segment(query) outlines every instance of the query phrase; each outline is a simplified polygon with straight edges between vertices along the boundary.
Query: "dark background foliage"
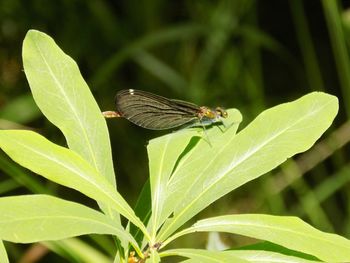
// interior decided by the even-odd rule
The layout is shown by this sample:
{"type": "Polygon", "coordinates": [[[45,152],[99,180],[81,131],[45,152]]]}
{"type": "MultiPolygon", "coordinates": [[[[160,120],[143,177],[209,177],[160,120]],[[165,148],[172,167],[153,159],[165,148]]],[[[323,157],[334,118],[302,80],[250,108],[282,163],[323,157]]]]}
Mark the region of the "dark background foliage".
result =
{"type": "MultiPolygon", "coordinates": [[[[321,230],[335,232],[350,238],[349,161],[347,145],[350,133],[347,122],[350,112],[349,20],[348,1],[306,1],[298,0],[280,1],[276,0],[264,1],[243,0],[197,1],[132,0],[126,1],[91,0],[32,1],[0,0],[0,129],[19,128],[33,129],[61,145],[66,145],[63,135],[44,118],[33,102],[23,70],[21,55],[21,44],[28,29],[40,30],[52,36],[60,47],[75,60],[102,110],[114,110],[114,95],[118,90],[128,88],[141,89],[168,97],[191,101],[200,105],[232,107],[237,108],[242,112],[244,119],[241,129],[263,110],[277,104],[295,99],[311,91],[323,91],[336,95],[340,100],[340,111],[334,125],[315,148],[268,174],[221,199],[199,216],[228,213],[256,212],[299,216],[321,230]]],[[[119,190],[132,206],[148,176],[146,145],[148,140],[165,133],[145,130],[122,119],[113,119],[108,121],[119,190]]],[[[74,192],[50,183],[19,167],[1,153],[0,158],[0,195],[6,195],[48,192],[68,199],[84,201],[92,207],[96,204],[74,192]]],[[[12,258],[17,261],[27,247],[7,244],[12,258]]],[[[204,235],[202,241],[181,238],[181,246],[199,244],[204,246],[207,239],[204,235]]],[[[224,238],[227,244],[243,245],[250,242],[233,236],[224,238]]]]}

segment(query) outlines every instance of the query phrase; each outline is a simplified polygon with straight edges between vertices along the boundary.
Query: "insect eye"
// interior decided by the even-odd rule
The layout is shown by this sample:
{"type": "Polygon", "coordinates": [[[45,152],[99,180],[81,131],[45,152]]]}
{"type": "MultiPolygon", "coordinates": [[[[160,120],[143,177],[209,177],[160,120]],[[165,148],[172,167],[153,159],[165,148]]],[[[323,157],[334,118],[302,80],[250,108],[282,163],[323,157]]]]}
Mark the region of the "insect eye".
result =
{"type": "Polygon", "coordinates": [[[228,115],[227,111],[219,107],[217,107],[216,110],[217,114],[222,117],[225,118],[229,117],[228,116],[228,115]]]}

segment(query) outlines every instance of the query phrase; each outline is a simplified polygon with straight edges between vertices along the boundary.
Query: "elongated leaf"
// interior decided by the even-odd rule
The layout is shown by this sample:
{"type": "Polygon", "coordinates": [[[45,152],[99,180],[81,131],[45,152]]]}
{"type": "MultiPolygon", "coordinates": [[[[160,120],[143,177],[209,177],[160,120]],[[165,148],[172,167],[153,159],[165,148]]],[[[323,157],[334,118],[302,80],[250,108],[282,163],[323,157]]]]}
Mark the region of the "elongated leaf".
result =
{"type": "MultiPolygon", "coordinates": [[[[43,185],[39,178],[34,177],[29,175],[28,171],[21,167],[17,165],[14,165],[12,161],[7,158],[7,155],[5,158],[5,154],[1,154],[0,157],[0,164],[1,170],[11,177],[12,181],[17,183],[20,186],[24,186],[30,191],[34,193],[48,194],[52,194],[53,193],[52,189],[50,189],[45,185],[43,185]]],[[[1,195],[3,195],[2,192],[1,195]]]]}
{"type": "Polygon", "coordinates": [[[143,224],[135,215],[133,211],[122,197],[106,179],[98,174],[98,172],[87,162],[72,150],[56,145],[52,143],[42,136],[34,132],[22,130],[2,130],[0,133],[0,146],[13,160],[36,173],[43,176],[48,179],[60,184],[77,190],[86,195],[111,207],[127,218],[137,226],[145,233],[147,233],[143,224]]]}
{"type": "Polygon", "coordinates": [[[22,124],[27,123],[35,119],[41,115],[39,109],[35,103],[31,94],[27,94],[19,97],[15,99],[8,104],[6,104],[4,108],[1,109],[0,114],[0,119],[5,119],[13,122],[20,123],[22,124]]]}
{"type": "Polygon", "coordinates": [[[48,248],[61,256],[66,259],[64,262],[74,262],[95,263],[111,263],[111,258],[108,257],[99,250],[98,247],[94,247],[86,242],[85,242],[78,238],[69,238],[64,240],[56,241],[48,241],[42,242],[48,248]]]}
{"type": "Polygon", "coordinates": [[[22,243],[30,243],[39,241],[58,240],[85,234],[109,234],[117,236],[119,239],[131,243],[140,252],[136,242],[129,233],[115,222],[105,215],[92,209],[76,203],[47,195],[25,195],[23,196],[4,197],[0,198],[0,211],[3,211],[0,215],[0,238],[7,241],[22,243]]]}
{"type": "Polygon", "coordinates": [[[193,136],[197,135],[198,133],[192,130],[193,131],[181,131],[158,138],[156,143],[150,143],[147,149],[149,156],[152,156],[149,161],[151,194],[152,200],[152,232],[155,235],[159,225],[164,222],[159,222],[165,200],[167,183],[174,168],[177,160],[193,136]]]}
{"type": "MultiPolygon", "coordinates": [[[[240,112],[234,108],[227,111],[229,117],[225,122],[227,127],[223,127],[215,126],[209,129],[204,133],[202,126],[198,131],[188,130],[183,130],[150,141],[148,148],[150,172],[151,183],[153,181],[152,193],[154,194],[153,200],[152,218],[157,222],[155,231],[174,210],[176,207],[176,202],[174,202],[175,195],[180,195],[181,191],[185,190],[186,185],[190,185],[195,184],[198,178],[194,176],[184,177],[179,178],[179,170],[188,162],[196,160],[198,155],[211,149],[216,149],[220,148],[222,142],[234,136],[242,119],[240,112]],[[169,192],[169,185],[177,189],[175,194],[169,192]]],[[[195,167],[197,168],[191,171],[194,175],[200,167],[195,167]]]]}
{"type": "MultiPolygon", "coordinates": [[[[269,251],[251,250],[232,250],[230,251],[222,251],[221,253],[226,256],[230,257],[234,257],[246,260],[249,262],[260,263],[316,263],[321,261],[315,261],[299,258],[292,256],[285,255],[278,253],[269,251]]],[[[183,262],[187,263],[195,263],[199,261],[189,259],[183,262]]]]}
{"type": "Polygon", "coordinates": [[[250,262],[243,259],[223,253],[221,252],[223,251],[212,251],[197,249],[173,249],[171,250],[167,250],[161,253],[160,254],[161,257],[176,256],[186,257],[192,259],[190,260],[194,260],[191,262],[212,263],[233,263],[231,262],[240,263],[245,263],[250,262]]]}
{"type": "MultiPolygon", "coordinates": [[[[144,225],[148,225],[147,224],[151,215],[151,198],[150,187],[150,183],[149,178],[145,183],[139,196],[138,195],[138,199],[134,208],[135,213],[142,221],[144,225]]],[[[133,236],[140,246],[142,245],[143,237],[143,233],[140,231],[141,230],[132,224],[130,226],[130,234],[133,236]]]]}
{"type": "Polygon", "coordinates": [[[295,154],[308,150],[331,124],[338,110],[338,102],[336,97],[320,92],[313,92],[293,102],[279,105],[263,112],[249,125],[235,136],[223,140],[219,139],[213,147],[203,151],[183,164],[174,174],[168,188],[169,197],[166,201],[175,206],[174,215],[162,228],[158,240],[163,240],[172,233],[185,222],[207,206],[229,192],[271,170],[295,154]],[[184,183],[179,190],[179,181],[184,183]]]}
{"type": "MultiPolygon", "coordinates": [[[[170,239],[173,239],[188,233],[213,231],[230,233],[248,236],[254,238],[269,241],[288,248],[294,250],[309,254],[327,262],[346,262],[350,261],[350,240],[340,236],[323,232],[318,230],[296,217],[287,217],[253,214],[243,214],[241,215],[230,215],[211,218],[199,221],[191,227],[180,232],[170,239]]],[[[164,245],[168,244],[165,241],[164,245]]]]}
{"type": "Polygon", "coordinates": [[[231,251],[223,251],[224,254],[230,255],[243,259],[250,261],[248,262],[260,263],[258,262],[265,263],[316,263],[320,261],[317,261],[309,260],[292,256],[285,255],[278,253],[269,251],[249,250],[233,250],[231,251]]]}
{"type": "Polygon", "coordinates": [[[112,159],[107,127],[100,110],[93,97],[86,83],[82,77],[76,63],[58,47],[52,38],[41,32],[34,30],[29,30],[24,40],[23,47],[23,61],[25,73],[31,88],[32,93],[37,104],[45,116],[62,131],[66,138],[70,149],[74,150],[99,171],[99,174],[107,178],[110,183],[115,186],[115,177],[113,169],[112,159]]]}
{"type": "Polygon", "coordinates": [[[4,245],[2,240],[0,240],[0,261],[4,263],[9,263],[9,261],[4,245]]]}
{"type": "Polygon", "coordinates": [[[313,261],[317,261],[318,259],[314,256],[298,251],[286,248],[286,247],[267,241],[262,241],[260,242],[251,244],[241,247],[239,247],[239,250],[254,250],[275,252],[286,255],[293,256],[299,258],[301,258],[313,261]]]}

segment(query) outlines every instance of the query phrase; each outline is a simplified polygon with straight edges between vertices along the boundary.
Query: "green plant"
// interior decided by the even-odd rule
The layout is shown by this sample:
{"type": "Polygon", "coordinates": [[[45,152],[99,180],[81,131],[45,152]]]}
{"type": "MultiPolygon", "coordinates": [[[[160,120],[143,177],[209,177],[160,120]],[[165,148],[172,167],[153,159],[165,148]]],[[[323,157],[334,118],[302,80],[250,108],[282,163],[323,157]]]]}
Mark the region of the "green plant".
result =
{"type": "MultiPolygon", "coordinates": [[[[68,148],[56,145],[35,132],[22,130],[0,130],[0,146],[15,162],[52,181],[74,189],[97,201],[103,213],[74,202],[47,195],[26,195],[0,198],[0,239],[12,242],[26,243],[51,240],[58,240],[85,234],[107,234],[115,237],[118,250],[114,262],[122,262],[140,259],[140,262],[158,262],[167,256],[180,256],[189,258],[186,262],[251,262],[273,259],[278,262],[311,262],[320,260],[326,262],[342,262],[350,260],[350,241],[340,236],[319,231],[298,218],[257,214],[226,215],[201,220],[188,228],[178,231],[187,221],[222,196],[271,170],[293,155],[308,150],[331,124],[338,110],[338,102],[334,96],[319,92],[309,94],[293,102],[279,105],[263,112],[244,129],[236,134],[241,118],[239,110],[229,109],[229,120],[233,125],[224,131],[215,126],[207,131],[212,145],[202,139],[201,129],[187,129],[151,140],[147,147],[149,157],[150,179],[140,196],[138,206],[134,211],[117,191],[107,128],[101,113],[75,63],[70,57],[63,53],[51,38],[40,32],[31,29],[24,40],[23,51],[24,67],[35,101],[45,116],[62,131],[67,140],[68,148]],[[244,248],[224,251],[211,251],[196,249],[167,249],[167,244],[185,234],[210,231],[233,233],[271,242],[262,248],[257,245],[244,248]],[[120,214],[131,222],[131,226],[123,227],[120,220],[120,214]]],[[[7,262],[5,250],[0,242],[1,262],[7,262]]]]}

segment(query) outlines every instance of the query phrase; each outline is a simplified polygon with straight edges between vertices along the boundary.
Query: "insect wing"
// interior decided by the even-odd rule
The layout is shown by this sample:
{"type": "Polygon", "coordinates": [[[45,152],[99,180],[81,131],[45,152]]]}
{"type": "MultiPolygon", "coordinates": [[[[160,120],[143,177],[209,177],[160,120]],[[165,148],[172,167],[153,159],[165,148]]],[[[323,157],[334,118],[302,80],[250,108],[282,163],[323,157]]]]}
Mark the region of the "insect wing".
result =
{"type": "Polygon", "coordinates": [[[147,129],[160,130],[174,128],[190,122],[198,120],[197,113],[199,108],[197,105],[177,100],[172,100],[147,92],[130,89],[128,90],[123,90],[118,92],[116,96],[116,107],[121,116],[127,119],[137,125],[147,129]]]}

